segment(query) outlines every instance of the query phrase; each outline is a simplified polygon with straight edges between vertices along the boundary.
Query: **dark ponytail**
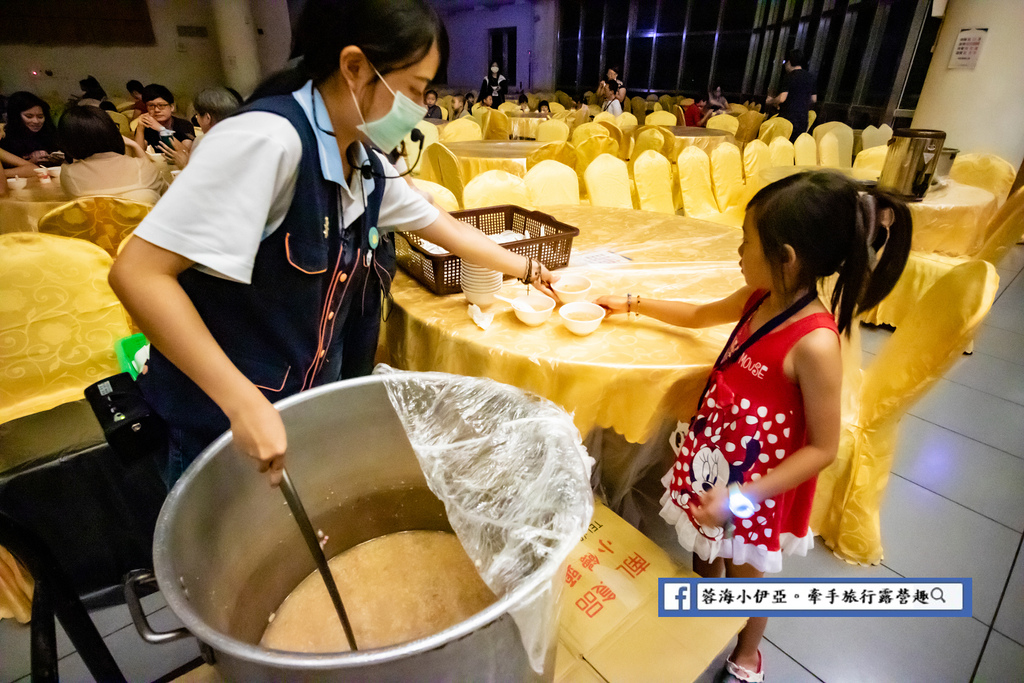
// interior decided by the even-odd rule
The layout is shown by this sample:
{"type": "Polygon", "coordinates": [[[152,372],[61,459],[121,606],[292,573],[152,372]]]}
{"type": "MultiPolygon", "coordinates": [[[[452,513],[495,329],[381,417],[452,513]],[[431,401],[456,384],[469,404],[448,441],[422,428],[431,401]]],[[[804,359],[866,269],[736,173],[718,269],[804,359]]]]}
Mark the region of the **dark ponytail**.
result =
{"type": "Polygon", "coordinates": [[[439,17],[425,0],[307,0],[293,34],[292,58],[299,58],[295,65],[269,77],[257,88],[248,101],[292,92],[308,81],[321,82],[338,70],[341,51],[348,46],[358,46],[381,75],[408,67],[422,60],[436,42],[441,55],[440,73],[444,73],[448,52],[447,34],[439,17]]]}
{"type": "Polygon", "coordinates": [[[911,221],[909,210],[901,200],[887,193],[873,189],[865,191],[855,182],[838,173],[825,171],[812,171],[793,175],[765,187],[751,199],[746,211],[752,211],[765,257],[772,266],[777,280],[782,281],[782,265],[786,260],[785,246],[789,245],[794,251],[801,268],[794,285],[799,289],[816,287],[819,280],[838,274],[831,296],[831,305],[840,332],[848,333],[855,315],[878,304],[894,287],[906,263],[910,251],[911,221]],[[887,216],[887,209],[892,211],[892,221],[886,226],[880,218],[887,216]],[[872,260],[880,251],[881,256],[874,265],[872,260]]]}

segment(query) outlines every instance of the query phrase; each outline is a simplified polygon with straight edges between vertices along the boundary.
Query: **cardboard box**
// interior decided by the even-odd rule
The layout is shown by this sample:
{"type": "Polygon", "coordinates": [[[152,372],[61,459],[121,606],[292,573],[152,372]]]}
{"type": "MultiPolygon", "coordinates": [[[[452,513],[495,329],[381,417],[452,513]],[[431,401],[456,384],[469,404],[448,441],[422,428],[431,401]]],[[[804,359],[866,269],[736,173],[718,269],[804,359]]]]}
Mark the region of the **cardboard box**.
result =
{"type": "Polygon", "coordinates": [[[593,519],[588,531],[567,561],[560,603],[560,624],[555,677],[556,683],[604,681],[611,683],[671,681],[675,683],[695,680],[727,645],[746,622],[743,617],[707,618],[659,618],[658,613],[658,579],[664,577],[691,577],[695,575],[677,566],[661,548],[603,505],[597,502],[593,519]]]}

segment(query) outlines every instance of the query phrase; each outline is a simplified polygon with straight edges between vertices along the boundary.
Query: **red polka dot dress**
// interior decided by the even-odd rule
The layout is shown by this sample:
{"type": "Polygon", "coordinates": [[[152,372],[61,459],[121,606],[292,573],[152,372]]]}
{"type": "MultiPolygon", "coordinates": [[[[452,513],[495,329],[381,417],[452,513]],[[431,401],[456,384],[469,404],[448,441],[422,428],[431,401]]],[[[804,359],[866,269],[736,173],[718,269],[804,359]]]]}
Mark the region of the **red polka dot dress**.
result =
{"type": "MultiPolygon", "coordinates": [[[[721,358],[711,373],[703,403],[688,425],[681,424],[670,440],[677,461],[662,481],[667,489],[661,500],[661,516],[675,527],[680,545],[709,562],[720,556],[732,559],[735,564],[748,564],[764,572],[780,572],[783,553],[805,555],[813,546],[813,535],[808,528],[816,478],[757,505],[754,515],[746,520],[736,519],[734,535],[727,539],[722,528],[701,526],[692,520],[690,507],[698,502],[694,492],[704,493],[719,485],[757,481],[806,443],[802,395],[798,386],[787,378],[783,370],[783,360],[798,340],[815,329],[828,328],[839,334],[832,314],[816,313],[770,331],[724,365],[721,358]]],[[[749,317],[746,313],[731,342],[727,359],[750,337],[749,317]]],[[[747,302],[748,315],[767,297],[759,291],[747,302]]]]}

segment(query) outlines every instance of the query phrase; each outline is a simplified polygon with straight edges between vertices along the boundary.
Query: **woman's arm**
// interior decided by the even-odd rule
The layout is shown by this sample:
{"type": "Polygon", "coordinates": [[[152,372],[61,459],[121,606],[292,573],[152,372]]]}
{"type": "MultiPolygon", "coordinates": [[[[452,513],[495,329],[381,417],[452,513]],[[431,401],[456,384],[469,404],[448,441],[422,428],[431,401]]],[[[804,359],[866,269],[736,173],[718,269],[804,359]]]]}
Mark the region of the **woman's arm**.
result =
{"type": "MultiPolygon", "coordinates": [[[[417,232],[418,235],[438,245],[472,263],[490,268],[514,277],[524,277],[527,269],[527,259],[506,249],[489,238],[482,232],[466,224],[456,220],[443,210],[439,210],[439,217],[435,222],[417,232]]],[[[540,266],[539,280],[533,283],[536,287],[549,296],[556,298],[554,293],[550,288],[550,283],[557,281],[557,276],[549,272],[544,266],[540,266]]]]}
{"type": "Polygon", "coordinates": [[[5,168],[4,173],[6,177],[30,177],[34,174],[34,170],[38,166],[4,149],[0,149],[0,161],[4,165],[12,167],[10,168],[5,168]]]}
{"type": "Polygon", "coordinates": [[[122,135],[122,137],[125,143],[126,153],[130,153],[131,156],[144,159],[147,161],[151,161],[145,151],[134,139],[122,135]]]}
{"type": "Polygon", "coordinates": [[[283,423],[277,411],[258,389],[239,371],[217,343],[177,279],[180,273],[191,266],[193,262],[179,255],[156,246],[139,237],[129,242],[112,267],[109,278],[110,285],[135,322],[157,348],[203,390],[228,416],[235,439],[242,451],[259,461],[261,471],[271,470],[271,484],[279,483],[287,444],[283,423]]]}
{"type": "MultiPolygon", "coordinates": [[[[742,316],[745,305],[754,291],[751,287],[745,286],[724,299],[700,305],[677,301],[650,299],[633,295],[629,312],[642,314],[672,325],[691,328],[703,328],[738,321],[742,316]]],[[[609,315],[627,312],[627,297],[619,296],[603,296],[594,302],[606,309],[609,315]]]]}

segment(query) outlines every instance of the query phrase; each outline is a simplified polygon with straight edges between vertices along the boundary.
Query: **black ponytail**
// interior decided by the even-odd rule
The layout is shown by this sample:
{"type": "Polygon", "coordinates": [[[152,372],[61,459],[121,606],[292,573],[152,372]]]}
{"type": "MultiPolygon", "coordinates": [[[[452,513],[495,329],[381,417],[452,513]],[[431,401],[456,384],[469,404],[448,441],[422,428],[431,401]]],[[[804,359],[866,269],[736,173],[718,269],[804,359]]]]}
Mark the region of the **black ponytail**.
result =
{"type": "Polygon", "coordinates": [[[448,54],[448,39],[444,26],[436,13],[425,0],[307,0],[293,34],[292,58],[298,61],[291,67],[269,77],[257,88],[248,101],[292,92],[308,81],[321,82],[338,70],[341,51],[348,46],[358,46],[381,75],[409,67],[423,59],[436,43],[441,55],[440,73],[444,72],[448,54]]]}
{"type": "Polygon", "coordinates": [[[909,210],[902,201],[891,195],[874,189],[864,192],[858,184],[837,172],[812,171],[793,175],[765,187],[751,199],[746,211],[752,212],[766,259],[773,267],[777,281],[782,281],[782,265],[786,260],[786,245],[795,252],[800,268],[795,285],[798,289],[816,287],[819,280],[838,274],[831,296],[831,305],[840,332],[848,333],[855,315],[878,304],[894,287],[906,263],[910,251],[911,221],[909,210]],[[886,210],[892,210],[892,222],[884,226],[879,218],[887,215],[886,210]],[[872,265],[873,255],[881,251],[877,265],[872,265]]]}

